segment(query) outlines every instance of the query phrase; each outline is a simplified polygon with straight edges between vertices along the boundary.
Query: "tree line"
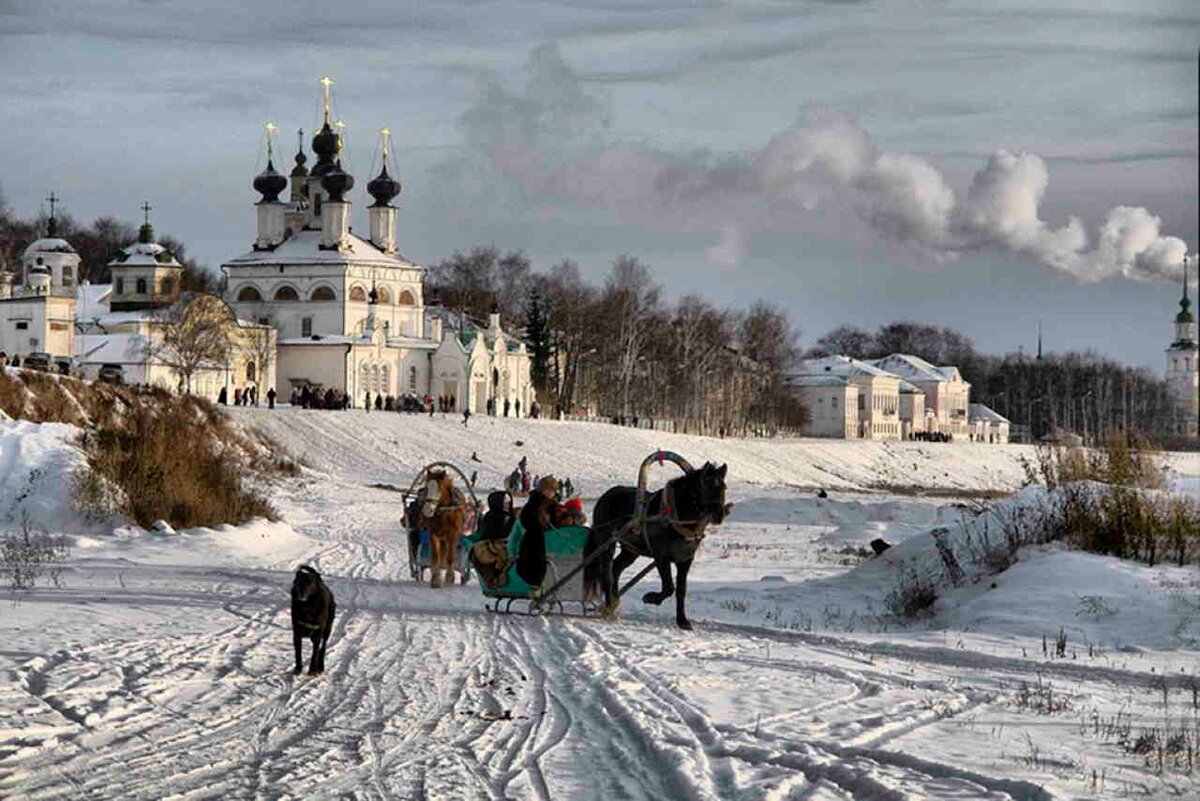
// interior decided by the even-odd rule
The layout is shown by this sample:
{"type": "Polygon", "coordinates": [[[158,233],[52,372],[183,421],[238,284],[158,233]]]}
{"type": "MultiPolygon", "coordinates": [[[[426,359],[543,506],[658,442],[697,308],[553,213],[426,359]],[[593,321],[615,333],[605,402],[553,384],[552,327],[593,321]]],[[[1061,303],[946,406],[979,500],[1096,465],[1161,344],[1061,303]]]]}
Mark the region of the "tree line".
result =
{"type": "MultiPolygon", "coordinates": [[[[138,239],[138,225],[110,216],[101,216],[84,225],[69,214],[59,212],[56,216],[57,237],[67,240],[81,257],[79,280],[87,280],[92,283],[109,283],[111,278],[109,265],[123,249],[138,239]]],[[[0,194],[0,268],[17,272],[23,252],[32,242],[46,235],[48,218],[44,213],[30,218],[22,218],[11,211],[0,194]]],[[[184,268],[181,284],[184,291],[215,292],[218,284],[215,274],[188,255],[185,244],[173,236],[157,236],[157,242],[173,254],[184,268]]]]}
{"type": "Polygon", "coordinates": [[[909,322],[894,322],[871,332],[851,326],[840,326],[819,339],[805,356],[814,357],[839,353],[859,359],[878,359],[893,353],[914,354],[936,365],[954,365],[971,385],[971,401],[983,403],[1019,425],[1029,426],[1033,437],[1040,437],[1060,428],[1097,440],[1112,432],[1126,432],[1162,442],[1172,439],[1179,415],[1165,380],[1147,368],[1130,367],[1091,351],[1054,353],[1038,356],[1011,353],[998,356],[978,352],[969,337],[945,327],[909,322]]]}
{"type": "Polygon", "coordinates": [[[589,411],[610,418],[671,420],[680,431],[737,434],[799,428],[805,420],[805,411],[786,388],[784,378],[794,367],[799,354],[796,329],[784,310],[762,301],[743,311],[719,308],[699,295],[689,294],[669,303],[646,265],[632,256],[617,257],[600,285],[586,281],[577,263],[566,259],[543,272],[535,271],[526,254],[481,247],[454,253],[428,269],[427,299],[466,319],[482,321],[495,309],[508,330],[520,330],[531,352],[533,384],[542,407],[567,414],[589,411]]]}

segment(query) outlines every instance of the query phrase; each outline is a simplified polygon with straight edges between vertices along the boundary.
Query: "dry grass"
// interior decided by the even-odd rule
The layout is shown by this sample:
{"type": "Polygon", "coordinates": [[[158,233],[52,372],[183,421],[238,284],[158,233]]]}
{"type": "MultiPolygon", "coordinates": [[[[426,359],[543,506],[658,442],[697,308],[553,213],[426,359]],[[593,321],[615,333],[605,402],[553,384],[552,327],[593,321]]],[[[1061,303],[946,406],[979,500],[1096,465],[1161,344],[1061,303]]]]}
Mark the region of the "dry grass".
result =
{"type": "Polygon", "coordinates": [[[1052,490],[1067,484],[1088,481],[1093,481],[1108,485],[1151,489],[1163,487],[1166,473],[1161,454],[1147,441],[1124,435],[1111,435],[1100,448],[1071,448],[1055,445],[1038,446],[1033,462],[1024,458],[1023,465],[1028,483],[1042,484],[1052,490]]]}
{"type": "Polygon", "coordinates": [[[1034,530],[1023,535],[1021,539],[1065,540],[1086,551],[1139,560],[1151,565],[1168,560],[1181,566],[1200,561],[1200,504],[1189,498],[1160,491],[1166,475],[1157,452],[1144,443],[1113,436],[1102,450],[1039,448],[1035,461],[1025,463],[1028,478],[1056,491],[1049,509],[1037,519],[1034,530]]]}
{"type": "Polygon", "coordinates": [[[278,446],[262,437],[252,439],[235,430],[212,403],[190,396],[176,396],[157,388],[120,387],[25,371],[0,372],[0,406],[9,416],[39,422],[61,422],[83,427],[79,443],[87,458],[87,468],[77,476],[77,502],[84,511],[106,514],[122,514],[143,527],[163,519],[176,528],[241,523],[255,517],[273,518],[275,513],[256,486],[263,477],[296,474],[300,469],[278,446]]]}

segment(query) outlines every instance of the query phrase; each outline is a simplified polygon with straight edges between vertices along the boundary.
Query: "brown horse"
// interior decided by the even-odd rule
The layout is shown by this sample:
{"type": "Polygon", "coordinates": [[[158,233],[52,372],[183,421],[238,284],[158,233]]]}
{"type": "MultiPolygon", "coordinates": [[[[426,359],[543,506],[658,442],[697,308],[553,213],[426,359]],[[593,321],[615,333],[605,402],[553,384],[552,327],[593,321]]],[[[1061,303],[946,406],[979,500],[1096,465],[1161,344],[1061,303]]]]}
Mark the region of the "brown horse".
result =
{"type": "Polygon", "coordinates": [[[466,507],[459,493],[455,493],[453,481],[446,471],[430,471],[427,477],[424,502],[421,509],[422,521],[430,536],[431,574],[430,587],[437,588],[454,583],[455,565],[458,543],[466,521],[466,507]]]}

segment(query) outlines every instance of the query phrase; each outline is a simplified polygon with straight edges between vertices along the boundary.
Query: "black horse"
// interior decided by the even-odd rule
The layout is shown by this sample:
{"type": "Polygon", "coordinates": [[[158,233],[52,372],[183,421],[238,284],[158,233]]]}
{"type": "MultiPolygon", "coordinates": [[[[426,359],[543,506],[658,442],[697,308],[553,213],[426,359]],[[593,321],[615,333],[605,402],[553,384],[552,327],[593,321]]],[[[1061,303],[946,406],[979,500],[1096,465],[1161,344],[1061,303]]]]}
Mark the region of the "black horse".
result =
{"type": "MultiPolygon", "coordinates": [[[[607,612],[614,613],[619,603],[620,574],[639,557],[653,558],[663,584],[659,592],[648,592],[642,596],[645,603],[658,605],[675,594],[677,625],[689,631],[692,627],[685,614],[687,575],[707,526],[721,524],[733,506],[725,503],[727,465],[706,464],[668,482],[665,489],[649,494],[644,531],[634,527],[625,530],[618,539],[622,551],[614,559],[615,545],[610,547],[585,570],[585,582],[588,594],[595,596],[597,589],[603,588],[607,612]],[[673,582],[670,570],[672,562],[676,567],[676,577],[673,582]]],[[[638,489],[628,486],[617,486],[606,491],[597,502],[593,514],[593,527],[588,546],[589,553],[600,547],[634,517],[638,489]]]]}

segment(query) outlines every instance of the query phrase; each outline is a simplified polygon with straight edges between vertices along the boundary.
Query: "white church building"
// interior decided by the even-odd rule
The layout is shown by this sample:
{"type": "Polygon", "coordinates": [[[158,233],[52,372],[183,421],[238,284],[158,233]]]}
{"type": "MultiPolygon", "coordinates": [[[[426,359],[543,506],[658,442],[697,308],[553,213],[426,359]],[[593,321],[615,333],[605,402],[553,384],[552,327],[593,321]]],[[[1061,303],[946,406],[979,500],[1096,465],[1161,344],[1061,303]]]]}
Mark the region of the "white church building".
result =
{"type": "Polygon", "coordinates": [[[305,386],[335,389],[347,393],[357,407],[369,392],[371,397],[412,395],[454,398],[454,411],[485,412],[490,398],[499,410],[508,404],[523,415],[534,399],[528,350],[519,338],[501,329],[498,314],[492,314],[487,326],[461,326],[467,330],[453,331],[425,302],[421,267],[401,254],[397,246],[397,207],[393,204],[402,184],[389,174],[388,131],[382,131],[382,170],[366,187],[373,202],[366,208],[368,236],[360,237],[351,230],[352,210],[348,195],[356,183],[341,163],[342,138],[329,119],[328,80],[325,84],[324,124],[311,143],[317,161],[309,171],[302,148],[297,154],[288,180],[274,168],[270,143],[266,170],[255,178],[257,230],[252,249],[222,264],[227,286],[225,296],[238,317],[273,326],[278,332],[276,366],[277,390],[282,397],[305,386]],[[288,201],[279,199],[288,190],[288,201]]]}
{"type": "Polygon", "coordinates": [[[51,196],[51,211],[45,236],[31,243],[23,253],[13,273],[0,267],[0,351],[7,360],[18,359],[22,362],[32,353],[47,353],[56,361],[69,364],[72,356],[75,318],[76,290],[81,259],[70,243],[58,236],[57,223],[53,208],[58,199],[51,196]]]}

